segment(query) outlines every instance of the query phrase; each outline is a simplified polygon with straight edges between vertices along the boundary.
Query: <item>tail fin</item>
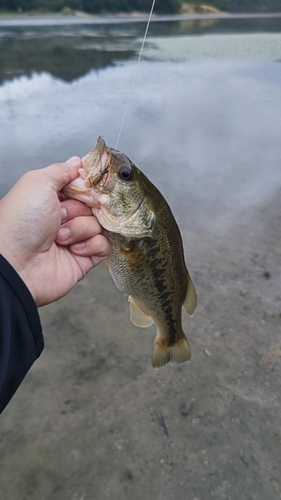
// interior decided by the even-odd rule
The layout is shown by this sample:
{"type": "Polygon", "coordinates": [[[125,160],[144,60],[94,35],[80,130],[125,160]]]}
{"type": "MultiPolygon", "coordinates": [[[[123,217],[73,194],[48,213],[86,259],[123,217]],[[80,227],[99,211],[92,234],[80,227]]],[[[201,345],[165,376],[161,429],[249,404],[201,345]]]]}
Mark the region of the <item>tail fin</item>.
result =
{"type": "Polygon", "coordinates": [[[162,341],[161,337],[157,334],[154,344],[154,348],[151,361],[154,368],[161,367],[169,362],[182,363],[189,360],[191,357],[191,352],[185,333],[184,336],[173,345],[171,346],[165,346],[162,341]]]}

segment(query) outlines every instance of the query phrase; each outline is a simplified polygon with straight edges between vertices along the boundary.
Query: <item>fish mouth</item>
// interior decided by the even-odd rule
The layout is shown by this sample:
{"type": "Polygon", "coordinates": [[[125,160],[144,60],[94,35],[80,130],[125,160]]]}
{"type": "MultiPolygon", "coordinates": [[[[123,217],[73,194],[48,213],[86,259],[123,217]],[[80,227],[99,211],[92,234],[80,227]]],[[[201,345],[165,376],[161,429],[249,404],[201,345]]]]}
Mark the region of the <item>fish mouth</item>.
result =
{"type": "Polygon", "coordinates": [[[85,187],[90,188],[101,190],[107,185],[109,181],[112,177],[111,158],[112,155],[111,148],[108,147],[103,139],[99,136],[96,147],[88,154],[82,158],[83,166],[83,171],[80,172],[81,177],[84,179],[85,187]]]}
{"type": "Polygon", "coordinates": [[[86,187],[83,178],[79,177],[72,181],[61,190],[62,194],[63,194],[69,198],[78,200],[90,206],[95,206],[95,202],[92,194],[92,190],[90,187],[86,187]]]}
{"type": "MultiPolygon", "coordinates": [[[[92,189],[101,191],[104,187],[105,188],[108,182],[112,177],[112,169],[109,167],[107,167],[103,170],[95,171],[91,170],[88,174],[87,173],[85,178],[84,183],[86,189],[92,189]]],[[[84,169],[83,175],[85,175],[85,171],[84,169]]]]}
{"type": "Polygon", "coordinates": [[[83,167],[79,171],[79,176],[63,188],[62,193],[69,197],[83,202],[92,207],[97,207],[99,204],[96,199],[96,195],[104,189],[112,177],[113,173],[110,167],[111,155],[110,148],[107,147],[105,141],[100,137],[99,137],[95,148],[82,159],[83,167]]]}

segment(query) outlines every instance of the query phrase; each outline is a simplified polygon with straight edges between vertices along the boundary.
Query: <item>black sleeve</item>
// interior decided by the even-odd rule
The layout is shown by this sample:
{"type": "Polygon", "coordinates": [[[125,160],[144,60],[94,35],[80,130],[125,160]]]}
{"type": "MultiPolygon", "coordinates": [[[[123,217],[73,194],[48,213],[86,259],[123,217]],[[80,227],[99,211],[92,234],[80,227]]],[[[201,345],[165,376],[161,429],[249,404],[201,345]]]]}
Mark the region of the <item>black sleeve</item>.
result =
{"type": "Polygon", "coordinates": [[[16,391],[28,371],[34,362],[40,355],[44,347],[42,329],[38,312],[32,296],[25,284],[16,272],[1,254],[0,256],[0,413],[1,413],[16,391]]]}

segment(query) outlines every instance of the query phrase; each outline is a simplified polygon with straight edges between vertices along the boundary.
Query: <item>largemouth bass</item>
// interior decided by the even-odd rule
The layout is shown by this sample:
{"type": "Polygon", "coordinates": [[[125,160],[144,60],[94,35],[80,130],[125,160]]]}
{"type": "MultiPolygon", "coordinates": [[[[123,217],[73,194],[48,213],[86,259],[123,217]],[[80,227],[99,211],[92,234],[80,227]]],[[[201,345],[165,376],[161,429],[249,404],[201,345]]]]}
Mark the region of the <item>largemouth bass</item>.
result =
{"type": "Polygon", "coordinates": [[[152,367],[159,367],[169,362],[181,363],[190,359],[191,351],[185,334],[182,328],[181,311],[183,306],[190,316],[194,313],[197,303],[196,291],[185,264],[181,234],[169,206],[159,191],[125,154],[107,146],[103,139],[99,137],[96,147],[82,159],[83,167],[80,171],[80,176],[64,188],[63,193],[69,197],[80,200],[90,206],[104,230],[104,234],[112,241],[112,250],[107,263],[113,279],[118,289],[129,295],[131,321],[137,326],[148,327],[154,322],[157,330],[152,357],[152,367]]]}

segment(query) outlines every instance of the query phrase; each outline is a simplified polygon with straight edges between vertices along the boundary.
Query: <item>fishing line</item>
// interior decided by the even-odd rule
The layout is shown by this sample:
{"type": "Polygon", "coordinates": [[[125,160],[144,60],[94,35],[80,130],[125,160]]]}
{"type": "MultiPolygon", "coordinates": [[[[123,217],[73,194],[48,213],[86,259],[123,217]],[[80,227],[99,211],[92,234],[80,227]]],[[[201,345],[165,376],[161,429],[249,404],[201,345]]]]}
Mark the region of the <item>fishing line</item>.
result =
{"type": "Polygon", "coordinates": [[[123,127],[124,123],[127,113],[129,103],[131,99],[132,93],[134,88],[137,75],[144,47],[144,46],[147,36],[148,31],[152,16],[154,8],[155,2],[157,0],[153,0],[152,5],[149,16],[146,28],[141,47],[136,67],[133,79],[131,85],[129,95],[126,104],[120,128],[116,143],[115,149],[117,149],[120,137],[123,127]]]}

